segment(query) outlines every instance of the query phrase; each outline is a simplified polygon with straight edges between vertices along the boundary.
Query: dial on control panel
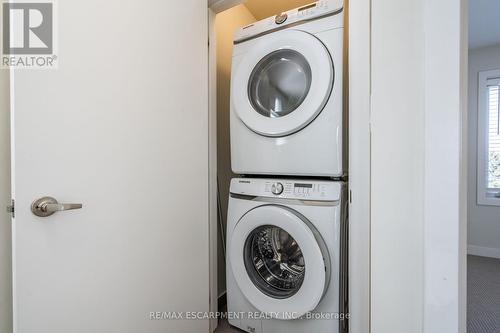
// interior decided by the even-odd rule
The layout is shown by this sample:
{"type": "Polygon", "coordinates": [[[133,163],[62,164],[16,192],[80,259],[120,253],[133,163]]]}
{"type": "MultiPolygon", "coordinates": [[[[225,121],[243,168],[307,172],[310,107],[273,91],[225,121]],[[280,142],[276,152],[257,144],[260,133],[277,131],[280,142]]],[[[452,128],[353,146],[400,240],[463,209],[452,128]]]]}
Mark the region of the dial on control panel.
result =
{"type": "Polygon", "coordinates": [[[271,192],[276,195],[278,195],[282,193],[284,189],[283,184],[279,182],[275,182],[277,183],[273,183],[271,187],[271,192]]]}
{"type": "Polygon", "coordinates": [[[275,16],[275,23],[277,24],[281,24],[285,22],[287,20],[288,16],[286,13],[281,13],[275,16]]]}

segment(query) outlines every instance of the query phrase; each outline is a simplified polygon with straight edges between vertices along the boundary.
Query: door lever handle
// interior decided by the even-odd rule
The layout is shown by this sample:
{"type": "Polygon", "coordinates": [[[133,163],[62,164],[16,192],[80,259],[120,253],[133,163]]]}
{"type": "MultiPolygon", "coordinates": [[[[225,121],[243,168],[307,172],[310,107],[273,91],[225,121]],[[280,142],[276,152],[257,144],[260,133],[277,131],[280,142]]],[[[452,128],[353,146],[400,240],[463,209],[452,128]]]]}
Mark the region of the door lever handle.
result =
{"type": "Polygon", "coordinates": [[[51,215],[59,211],[71,210],[76,209],[80,209],[84,206],[79,203],[59,203],[55,198],[49,197],[43,197],[36,200],[32,203],[31,208],[32,213],[37,216],[42,217],[46,217],[51,215]]]}

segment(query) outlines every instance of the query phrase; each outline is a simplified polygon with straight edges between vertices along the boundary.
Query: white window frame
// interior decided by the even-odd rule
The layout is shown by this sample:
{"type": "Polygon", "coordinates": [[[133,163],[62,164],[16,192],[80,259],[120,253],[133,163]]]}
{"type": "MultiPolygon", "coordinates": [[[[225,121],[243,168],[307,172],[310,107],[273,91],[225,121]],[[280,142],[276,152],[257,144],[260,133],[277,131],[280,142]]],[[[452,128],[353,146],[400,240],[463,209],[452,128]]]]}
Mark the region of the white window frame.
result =
{"type": "Polygon", "coordinates": [[[477,147],[477,201],[478,205],[487,205],[500,206],[500,198],[495,197],[494,192],[487,188],[487,172],[488,154],[488,139],[489,117],[489,107],[488,84],[491,84],[492,80],[498,80],[498,84],[500,85],[500,69],[484,71],[479,72],[478,85],[478,124],[477,147]]]}

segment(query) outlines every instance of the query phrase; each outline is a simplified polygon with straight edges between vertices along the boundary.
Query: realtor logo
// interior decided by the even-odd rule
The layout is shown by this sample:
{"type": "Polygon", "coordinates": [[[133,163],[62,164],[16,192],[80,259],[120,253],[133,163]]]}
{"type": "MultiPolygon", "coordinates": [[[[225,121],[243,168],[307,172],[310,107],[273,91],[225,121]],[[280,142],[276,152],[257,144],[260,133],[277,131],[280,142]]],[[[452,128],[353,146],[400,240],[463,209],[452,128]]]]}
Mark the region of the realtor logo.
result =
{"type": "Polygon", "coordinates": [[[54,3],[51,1],[29,2],[18,1],[12,2],[4,2],[2,5],[2,59],[1,66],[5,68],[13,67],[34,68],[54,68],[56,57],[54,53],[54,35],[55,30],[54,21],[54,3]]]}

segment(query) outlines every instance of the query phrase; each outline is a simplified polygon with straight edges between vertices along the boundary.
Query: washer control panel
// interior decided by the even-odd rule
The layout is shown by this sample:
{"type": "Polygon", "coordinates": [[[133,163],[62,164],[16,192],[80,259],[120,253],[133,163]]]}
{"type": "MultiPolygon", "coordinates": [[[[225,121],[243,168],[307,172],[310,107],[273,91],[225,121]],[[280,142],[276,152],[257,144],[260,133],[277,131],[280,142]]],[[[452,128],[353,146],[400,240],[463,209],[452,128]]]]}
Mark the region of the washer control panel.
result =
{"type": "Polygon", "coordinates": [[[334,201],[339,200],[341,194],[342,182],[330,181],[286,180],[242,178],[236,178],[231,181],[230,193],[244,195],[259,197],[268,197],[288,199],[310,200],[329,201],[334,201]]]}
{"type": "Polygon", "coordinates": [[[280,13],[276,15],[262,20],[241,28],[235,32],[234,41],[236,42],[244,40],[281,26],[285,26],[302,21],[306,21],[332,13],[339,11],[343,8],[343,0],[319,0],[307,5],[284,12],[280,13]]]}

